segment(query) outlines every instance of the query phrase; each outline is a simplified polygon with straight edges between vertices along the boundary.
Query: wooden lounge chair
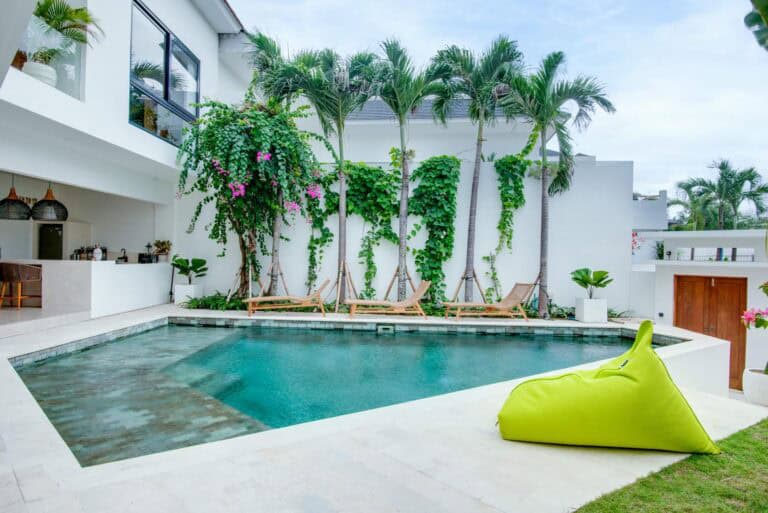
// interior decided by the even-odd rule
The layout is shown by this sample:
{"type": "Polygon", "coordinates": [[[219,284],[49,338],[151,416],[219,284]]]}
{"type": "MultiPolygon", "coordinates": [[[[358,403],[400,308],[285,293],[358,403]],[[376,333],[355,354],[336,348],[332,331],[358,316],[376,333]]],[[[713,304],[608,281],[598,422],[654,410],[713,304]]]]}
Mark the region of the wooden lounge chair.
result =
{"type": "Polygon", "coordinates": [[[529,299],[535,287],[535,284],[525,283],[516,283],[508,295],[499,302],[490,304],[479,302],[448,302],[444,304],[446,308],[445,313],[446,319],[451,313],[455,313],[457,321],[462,315],[469,316],[480,316],[521,317],[526,320],[528,319],[523,306],[529,299]]]}
{"type": "Polygon", "coordinates": [[[248,312],[249,318],[254,311],[306,308],[311,307],[319,308],[325,318],[325,311],[322,299],[322,294],[324,290],[329,284],[330,280],[326,279],[317,290],[306,296],[293,296],[289,295],[283,296],[259,296],[247,299],[248,312]]]}
{"type": "Polygon", "coordinates": [[[431,285],[430,281],[422,281],[411,296],[402,301],[361,300],[348,300],[344,303],[350,306],[350,317],[352,317],[357,313],[387,314],[419,315],[426,318],[426,315],[419,303],[431,285]]]}

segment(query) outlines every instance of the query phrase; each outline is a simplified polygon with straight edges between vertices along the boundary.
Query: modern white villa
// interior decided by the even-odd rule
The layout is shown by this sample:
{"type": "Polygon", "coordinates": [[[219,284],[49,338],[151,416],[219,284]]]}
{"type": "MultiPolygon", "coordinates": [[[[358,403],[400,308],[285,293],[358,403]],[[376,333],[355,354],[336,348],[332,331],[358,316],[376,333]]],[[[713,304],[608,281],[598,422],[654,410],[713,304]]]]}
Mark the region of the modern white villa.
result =
{"type": "MultiPolygon", "coordinates": [[[[185,128],[201,114],[197,103],[207,98],[240,104],[253,78],[245,27],[226,0],[70,0],[71,6],[87,6],[101,28],[88,44],[46,66],[22,57],[34,30],[36,0],[11,0],[0,18],[0,194],[32,208],[31,216],[0,218],[0,264],[32,266],[41,276],[23,285],[21,308],[8,296],[0,307],[0,512],[215,511],[403,511],[426,512],[571,511],[602,495],[684,458],[675,453],[553,446],[502,441],[494,426],[496,412],[511,389],[526,377],[566,369],[587,369],[624,352],[643,318],[655,322],[657,352],[709,434],[717,441],[768,417],[768,408],[748,404],[740,393],[744,370],[763,368],[768,357],[768,333],[745,329],[739,317],[747,307],[767,308],[768,299],[757,287],[768,280],[764,230],[668,231],[666,190],[652,196],[635,195],[633,161],[604,161],[593,155],[576,154],[572,188],[550,200],[549,291],[553,303],[569,308],[586,293],[569,276],[577,268],[608,270],[614,282],[597,293],[619,317],[608,322],[424,319],[268,312],[246,317],[244,312],[185,309],[173,304],[173,284],[183,279],[153,247],[154,241],[170,240],[170,255],[207,259],[208,274],[198,280],[207,295],[236,289],[240,253],[234,236],[223,252],[206,231],[216,212],[209,204],[193,232],[187,229],[201,195],[178,195],[178,152],[185,128]],[[296,370],[314,364],[340,395],[335,405],[325,405],[323,384],[296,370]],[[522,349],[508,360],[486,340],[523,336],[522,349]],[[237,329],[259,334],[265,340],[218,352],[237,329]],[[320,351],[334,332],[350,337],[326,354],[320,351]],[[249,385],[274,393],[265,402],[243,392],[249,385]],[[275,409],[303,393],[307,398],[284,413],[275,409]],[[382,345],[385,334],[416,341],[382,345]],[[160,391],[179,400],[176,405],[148,395],[160,391]],[[469,353],[456,341],[471,336],[469,353]],[[430,348],[438,337],[448,348],[430,348]],[[375,372],[388,372],[396,387],[375,372]],[[376,403],[376,393],[391,394],[376,403]]],[[[429,99],[409,117],[408,146],[414,150],[413,167],[435,155],[453,155],[461,161],[453,254],[444,267],[449,292],[463,273],[476,130],[463,103],[457,101],[445,125],[434,123],[429,99]]],[[[496,248],[500,207],[494,160],[520,151],[529,139],[530,125],[501,119],[486,131],[479,187],[476,257],[480,282],[490,285],[483,257],[496,248]]],[[[525,205],[515,213],[513,249],[500,252],[495,266],[503,289],[537,280],[539,261],[540,179],[525,177],[525,205]]],[[[399,145],[398,124],[381,100],[374,98],[347,120],[345,143],[347,160],[389,166],[389,149],[399,145]]],[[[288,217],[281,254],[286,292],[301,296],[307,292],[307,246],[312,229],[303,216],[288,217]]],[[[384,241],[376,249],[376,289],[381,296],[397,267],[397,245],[384,241]]],[[[366,269],[358,257],[366,227],[361,217],[349,216],[348,252],[352,278],[360,281],[366,269]]],[[[336,254],[329,248],[317,275],[335,278],[336,254]]],[[[334,158],[321,143],[312,143],[319,161],[330,164],[334,158]]],[[[321,133],[316,116],[301,121],[301,129],[321,133]]],[[[424,244],[423,232],[408,243],[424,244]]],[[[327,222],[336,234],[336,217],[327,222]]]]}

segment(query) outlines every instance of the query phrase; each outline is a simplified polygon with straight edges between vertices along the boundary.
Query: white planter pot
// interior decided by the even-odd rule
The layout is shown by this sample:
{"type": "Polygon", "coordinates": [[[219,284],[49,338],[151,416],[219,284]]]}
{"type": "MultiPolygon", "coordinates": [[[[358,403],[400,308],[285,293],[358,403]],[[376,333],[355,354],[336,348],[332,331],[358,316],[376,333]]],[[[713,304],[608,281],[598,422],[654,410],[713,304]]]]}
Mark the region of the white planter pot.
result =
{"type": "Polygon", "coordinates": [[[174,286],[174,304],[186,303],[189,299],[202,297],[203,293],[202,285],[195,284],[191,285],[185,284],[178,284],[174,286]]]}
{"type": "Polygon", "coordinates": [[[599,299],[577,298],[576,302],[575,315],[576,319],[581,322],[594,323],[603,323],[607,322],[607,299],[599,299]]]}
{"type": "Polygon", "coordinates": [[[763,370],[755,369],[745,369],[743,375],[743,391],[746,398],[751,403],[768,406],[768,375],[763,370]]]}
{"type": "Polygon", "coordinates": [[[31,61],[27,61],[24,65],[22,69],[23,72],[53,87],[55,87],[57,83],[57,73],[55,69],[48,65],[31,61]]]}

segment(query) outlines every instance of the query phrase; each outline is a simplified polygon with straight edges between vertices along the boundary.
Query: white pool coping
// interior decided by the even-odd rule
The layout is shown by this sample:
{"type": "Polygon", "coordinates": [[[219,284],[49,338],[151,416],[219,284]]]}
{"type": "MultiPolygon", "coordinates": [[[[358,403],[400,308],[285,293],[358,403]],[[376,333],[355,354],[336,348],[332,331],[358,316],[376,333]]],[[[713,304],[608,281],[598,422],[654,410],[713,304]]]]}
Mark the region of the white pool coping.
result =
{"type": "MultiPolygon", "coordinates": [[[[168,305],[0,339],[0,513],[48,511],[67,512],[250,512],[394,512],[568,512],[605,493],[681,459],[684,455],[647,451],[564,447],[501,441],[494,423],[497,411],[518,379],[402,404],[82,469],[14,370],[7,359],[100,334],[173,316],[245,318],[242,312],[187,311],[168,305]]],[[[705,427],[715,439],[723,438],[768,416],[768,409],[729,399],[723,389],[722,364],[712,360],[727,353],[727,342],[673,328],[658,326],[658,333],[692,340],[658,350],[683,391],[705,427]]],[[[317,315],[262,313],[258,317],[280,321],[319,319],[317,315]]],[[[461,326],[511,326],[525,321],[461,320],[461,326]]],[[[526,326],[586,326],[572,321],[531,321],[526,326]]],[[[371,322],[372,317],[359,316],[353,323],[371,322]]],[[[340,321],[347,317],[331,315],[327,320],[340,321]]],[[[397,319],[402,323],[424,322],[411,319],[397,319]]],[[[443,320],[429,320],[425,324],[444,324],[443,320]]],[[[617,327],[611,323],[594,327],[617,327]]]]}

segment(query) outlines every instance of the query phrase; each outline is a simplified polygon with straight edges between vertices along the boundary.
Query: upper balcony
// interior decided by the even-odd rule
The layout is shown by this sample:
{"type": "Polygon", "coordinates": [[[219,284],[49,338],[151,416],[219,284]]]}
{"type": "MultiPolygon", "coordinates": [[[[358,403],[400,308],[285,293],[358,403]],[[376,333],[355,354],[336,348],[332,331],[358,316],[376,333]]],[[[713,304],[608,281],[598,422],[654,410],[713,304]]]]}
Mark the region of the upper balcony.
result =
{"type": "MultiPolygon", "coordinates": [[[[136,181],[136,173],[146,175],[150,189],[152,181],[175,183],[177,146],[181,142],[184,127],[197,117],[197,101],[205,98],[242,97],[248,82],[247,62],[240,58],[241,69],[234,72],[230,69],[238,60],[224,61],[220,47],[220,33],[240,33],[242,27],[231,12],[212,9],[209,4],[227,4],[223,1],[205,2],[208,8],[202,10],[195,0],[171,2],[157,0],[67,0],[72,8],[86,7],[98,24],[87,37],[87,42],[66,40],[39,16],[30,19],[7,75],[0,88],[0,167],[22,174],[84,186],[93,186],[95,170],[84,184],[85,178],[57,176],[62,163],[51,164],[52,148],[59,148],[54,160],[75,159],[68,153],[77,154],[81,168],[98,161],[102,175],[111,168],[129,171],[127,179],[136,181]],[[45,148],[48,165],[36,154],[36,148],[45,148]],[[236,93],[223,89],[238,89],[236,93]]],[[[111,187],[124,190],[126,178],[114,177],[111,187]]]]}

